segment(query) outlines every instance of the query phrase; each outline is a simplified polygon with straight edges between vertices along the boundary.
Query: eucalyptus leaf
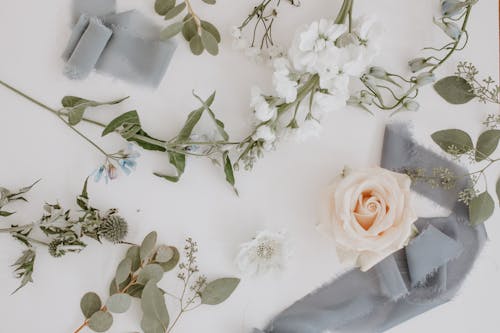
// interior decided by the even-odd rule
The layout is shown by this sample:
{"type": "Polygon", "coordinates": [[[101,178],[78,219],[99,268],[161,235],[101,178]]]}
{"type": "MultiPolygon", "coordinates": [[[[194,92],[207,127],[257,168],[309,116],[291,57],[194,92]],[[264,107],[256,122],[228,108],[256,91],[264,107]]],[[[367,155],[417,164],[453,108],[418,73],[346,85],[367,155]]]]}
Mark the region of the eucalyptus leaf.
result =
{"type": "Polygon", "coordinates": [[[80,307],[82,312],[85,317],[85,318],[89,318],[95,313],[100,310],[101,306],[102,308],[102,303],[100,298],[96,293],[92,292],[87,292],[82,298],[80,302],[80,307]]]}
{"type": "Polygon", "coordinates": [[[178,136],[176,141],[181,142],[187,141],[190,138],[194,128],[197,124],[201,118],[202,115],[204,111],[203,107],[193,111],[189,114],[185,123],[178,136]]]}
{"type": "Polygon", "coordinates": [[[142,297],[142,292],[144,288],[144,285],[140,284],[133,284],[127,289],[126,293],[133,297],[140,298],[142,297]]]}
{"type": "Polygon", "coordinates": [[[186,7],[186,3],[184,2],[180,3],[182,4],[177,5],[168,11],[165,15],[165,20],[171,19],[175,17],[183,11],[186,7]]]}
{"type": "Polygon", "coordinates": [[[438,81],[433,85],[438,94],[448,102],[452,104],[464,104],[476,97],[473,93],[473,88],[465,79],[458,76],[448,76],[438,81]]]}
{"type": "Polygon", "coordinates": [[[135,142],[141,147],[144,149],[154,151],[158,151],[165,152],[166,148],[162,145],[153,144],[145,140],[146,139],[153,139],[163,143],[165,143],[161,140],[159,140],[154,138],[147,134],[144,130],[141,129],[135,133],[135,135],[127,139],[128,141],[135,142]],[[144,137],[145,139],[140,138],[140,137],[144,137]]]}
{"type": "Polygon", "coordinates": [[[140,271],[137,278],[137,283],[146,285],[145,284],[150,281],[158,282],[162,279],[164,272],[163,268],[160,265],[156,264],[148,264],[140,271]]]}
{"type": "Polygon", "coordinates": [[[204,0],[202,1],[208,4],[213,5],[216,3],[216,0],[204,0]]]}
{"type": "Polygon", "coordinates": [[[480,224],[484,222],[491,217],[494,211],[495,204],[490,194],[486,191],[473,198],[469,204],[469,216],[471,224],[475,226],[480,224]]]}
{"type": "Polygon", "coordinates": [[[195,36],[191,38],[189,42],[190,48],[193,54],[195,55],[199,55],[203,53],[204,48],[201,37],[197,34],[195,36]]]}
{"type": "Polygon", "coordinates": [[[88,321],[88,327],[94,331],[97,332],[105,332],[111,328],[113,322],[113,318],[111,314],[107,312],[102,311],[98,311],[91,316],[88,321]]]}
{"type": "Polygon", "coordinates": [[[142,129],[141,128],[139,117],[137,111],[133,110],[125,113],[112,120],[105,128],[103,131],[102,136],[105,136],[117,130],[121,136],[128,140],[142,129]]]}
{"type": "Polygon", "coordinates": [[[5,217],[11,216],[11,215],[15,214],[14,212],[2,211],[0,211],[0,216],[5,217]]]}
{"type": "Polygon", "coordinates": [[[474,147],[471,137],[465,132],[461,130],[457,129],[448,129],[435,132],[431,136],[435,143],[439,145],[445,152],[449,152],[451,147],[455,147],[460,155],[473,149],[474,147]]]}
{"type": "Polygon", "coordinates": [[[175,0],[156,0],[155,3],[155,10],[159,15],[163,16],[170,10],[175,6],[175,0]]]}
{"type": "Polygon", "coordinates": [[[144,333],[149,333],[164,332],[167,330],[169,323],[169,316],[165,302],[164,296],[160,290],[156,285],[154,281],[149,281],[143,289],[141,301],[141,306],[144,315],[141,323],[141,327],[144,331],[144,333]],[[158,329],[163,329],[163,331],[159,331],[158,329]]]}
{"type": "Polygon", "coordinates": [[[130,259],[131,261],[131,271],[134,272],[139,268],[141,264],[140,251],[140,247],[138,246],[132,246],[127,250],[126,257],[130,259]]]}
{"type": "Polygon", "coordinates": [[[173,247],[169,247],[173,250],[173,255],[171,259],[167,262],[163,263],[159,263],[159,265],[163,268],[164,272],[167,272],[171,270],[176,267],[180,259],[180,254],[177,248],[173,247]]]}
{"type": "Polygon", "coordinates": [[[193,37],[197,35],[197,26],[194,20],[190,15],[188,19],[183,21],[182,34],[183,36],[186,41],[190,41],[193,37]]]}
{"type": "Polygon", "coordinates": [[[173,248],[168,246],[163,245],[159,247],[158,248],[155,255],[154,260],[159,263],[165,263],[171,260],[175,254],[173,248]]]}
{"type": "Polygon", "coordinates": [[[210,32],[205,29],[202,29],[201,36],[202,44],[205,49],[206,49],[208,53],[215,56],[219,53],[218,43],[216,39],[210,32]]]}
{"type": "Polygon", "coordinates": [[[89,200],[87,188],[88,184],[88,177],[87,177],[84,183],[83,190],[82,188],[82,193],[77,198],[77,205],[84,210],[86,210],[88,207],[88,198],[89,200]]]}
{"type": "Polygon", "coordinates": [[[233,168],[231,160],[227,151],[225,151],[223,155],[223,159],[224,171],[226,176],[226,180],[233,188],[236,194],[238,195],[238,192],[235,186],[235,180],[233,168]]]}
{"type": "Polygon", "coordinates": [[[140,250],[140,260],[144,260],[151,255],[156,245],[157,237],[157,233],[154,231],[148,234],[144,239],[141,245],[140,250]]]}
{"type": "Polygon", "coordinates": [[[238,285],[241,279],[235,278],[222,278],[216,280],[209,283],[201,293],[201,300],[202,304],[212,305],[216,305],[221,303],[225,301],[231,295],[238,285]]]}
{"type": "Polygon", "coordinates": [[[113,295],[107,300],[106,305],[107,309],[111,312],[116,313],[123,313],[127,311],[130,307],[131,303],[131,296],[127,294],[122,293],[118,293],[113,295]]]}
{"type": "Polygon", "coordinates": [[[183,27],[183,23],[181,22],[176,22],[172,24],[163,29],[160,34],[160,38],[163,40],[167,40],[175,36],[179,33],[180,33],[183,27]]]}
{"type": "Polygon", "coordinates": [[[127,258],[123,259],[118,266],[116,271],[115,280],[118,285],[125,281],[129,276],[131,272],[132,263],[131,259],[127,257],[127,258]]]}
{"type": "Polygon", "coordinates": [[[496,129],[491,129],[493,130],[488,130],[482,133],[479,137],[477,142],[475,158],[476,162],[481,162],[491,155],[496,149],[498,145],[500,138],[500,130],[496,129]]]}
{"type": "Polygon", "coordinates": [[[216,27],[211,23],[207,21],[203,21],[202,19],[201,24],[201,26],[202,28],[210,33],[216,39],[217,43],[220,43],[221,41],[221,37],[220,33],[216,27]]]}

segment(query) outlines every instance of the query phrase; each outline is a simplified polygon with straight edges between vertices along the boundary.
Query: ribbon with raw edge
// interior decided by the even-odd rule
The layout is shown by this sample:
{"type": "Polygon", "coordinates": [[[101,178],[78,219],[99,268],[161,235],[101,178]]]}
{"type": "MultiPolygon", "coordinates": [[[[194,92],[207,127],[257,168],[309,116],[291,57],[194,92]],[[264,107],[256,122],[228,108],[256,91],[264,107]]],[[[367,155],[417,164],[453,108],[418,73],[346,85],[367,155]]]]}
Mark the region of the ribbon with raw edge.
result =
{"type": "Polygon", "coordinates": [[[396,171],[407,169],[422,168],[428,172],[437,167],[446,167],[459,176],[456,187],[452,190],[433,188],[421,183],[412,184],[413,190],[440,205],[451,210],[452,214],[448,217],[428,218],[421,218],[415,223],[420,233],[403,249],[388,257],[365,273],[358,269],[352,270],[306,296],[275,317],[263,331],[255,329],[255,333],[322,333],[327,332],[372,333],[383,332],[398,324],[448,301],[456,294],[483,247],[487,236],[483,225],[472,227],[469,222],[468,211],[466,206],[456,201],[457,192],[466,187],[468,181],[465,170],[454,163],[415,143],[407,127],[402,124],[393,124],[386,127],[381,163],[384,168],[396,171]]]}
{"type": "Polygon", "coordinates": [[[71,79],[85,79],[94,69],[98,71],[129,82],[155,87],[159,85],[166,71],[177,45],[172,41],[161,41],[160,36],[161,29],[137,11],[133,10],[120,13],[115,12],[116,0],[73,0],[73,16],[76,21],[66,48],[62,55],[66,63],[64,74],[71,79]]]}

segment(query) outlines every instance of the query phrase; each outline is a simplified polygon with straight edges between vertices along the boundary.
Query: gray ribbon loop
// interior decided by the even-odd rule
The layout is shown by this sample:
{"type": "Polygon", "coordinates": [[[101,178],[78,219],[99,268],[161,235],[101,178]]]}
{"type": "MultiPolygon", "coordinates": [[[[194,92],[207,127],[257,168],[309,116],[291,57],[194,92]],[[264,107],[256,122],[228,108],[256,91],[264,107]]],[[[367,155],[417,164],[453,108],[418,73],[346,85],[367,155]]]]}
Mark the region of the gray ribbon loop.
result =
{"type": "MultiPolygon", "coordinates": [[[[321,333],[325,332],[380,333],[398,324],[448,301],[455,295],[473,265],[483,246],[487,237],[483,224],[475,227],[470,226],[467,207],[455,201],[457,193],[467,185],[467,178],[458,181],[453,190],[431,189],[424,185],[417,183],[411,186],[416,192],[453,211],[449,217],[429,218],[421,218],[415,224],[421,232],[408,246],[385,259],[365,273],[357,269],[350,271],[301,299],[274,318],[263,331],[255,330],[255,333],[321,333]]],[[[381,165],[387,169],[400,170],[406,168],[420,168],[432,172],[432,168],[441,167],[448,168],[458,176],[466,174],[465,170],[452,162],[416,144],[413,140],[406,125],[393,124],[386,127],[381,165]]]]}
{"type": "Polygon", "coordinates": [[[74,0],[73,5],[74,14],[79,15],[62,58],[67,61],[64,72],[69,79],[85,79],[94,69],[120,79],[139,84],[155,87],[159,85],[167,69],[176,47],[176,43],[170,40],[164,42],[160,38],[160,29],[141,14],[134,10],[115,14],[115,0],[74,0]]]}

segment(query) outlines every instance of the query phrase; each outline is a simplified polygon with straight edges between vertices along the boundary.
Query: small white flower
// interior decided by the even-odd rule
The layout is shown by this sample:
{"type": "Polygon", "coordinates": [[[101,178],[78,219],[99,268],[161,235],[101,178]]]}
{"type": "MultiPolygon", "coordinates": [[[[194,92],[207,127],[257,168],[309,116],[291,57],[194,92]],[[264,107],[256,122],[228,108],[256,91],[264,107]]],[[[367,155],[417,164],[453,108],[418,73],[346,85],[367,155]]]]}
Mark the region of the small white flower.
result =
{"type": "Polygon", "coordinates": [[[289,245],[284,232],[260,231],[252,241],[242,244],[238,255],[237,256],[237,265],[242,272],[251,275],[255,275],[277,270],[283,269],[290,255],[289,245]]]}
{"type": "Polygon", "coordinates": [[[270,126],[266,125],[261,125],[263,126],[259,126],[253,136],[252,135],[253,140],[257,141],[258,140],[262,140],[266,143],[272,143],[277,140],[276,139],[276,134],[272,128],[270,126]]]}
{"type": "Polygon", "coordinates": [[[231,36],[236,39],[240,39],[242,37],[241,30],[239,27],[234,26],[232,27],[231,28],[231,36]]]}
{"type": "Polygon", "coordinates": [[[298,142],[303,142],[312,137],[318,137],[322,129],[321,125],[317,120],[313,119],[308,119],[301,123],[298,128],[292,129],[289,132],[290,137],[298,142]]]}
{"type": "Polygon", "coordinates": [[[267,121],[271,119],[275,116],[277,112],[276,107],[272,106],[271,107],[262,94],[261,90],[257,87],[253,87],[251,91],[251,101],[250,105],[254,110],[255,116],[259,121],[263,122],[267,121]]]}
{"type": "Polygon", "coordinates": [[[325,114],[342,109],[346,106],[349,95],[347,91],[334,91],[334,92],[327,94],[319,92],[315,94],[314,99],[313,105],[312,112],[313,117],[317,119],[322,119],[325,114]]]}
{"type": "Polygon", "coordinates": [[[291,103],[295,101],[297,97],[297,89],[298,83],[294,80],[290,79],[290,68],[291,66],[288,59],[282,57],[276,58],[273,62],[273,64],[275,71],[273,75],[273,81],[274,87],[279,97],[285,99],[285,103],[291,103]]]}

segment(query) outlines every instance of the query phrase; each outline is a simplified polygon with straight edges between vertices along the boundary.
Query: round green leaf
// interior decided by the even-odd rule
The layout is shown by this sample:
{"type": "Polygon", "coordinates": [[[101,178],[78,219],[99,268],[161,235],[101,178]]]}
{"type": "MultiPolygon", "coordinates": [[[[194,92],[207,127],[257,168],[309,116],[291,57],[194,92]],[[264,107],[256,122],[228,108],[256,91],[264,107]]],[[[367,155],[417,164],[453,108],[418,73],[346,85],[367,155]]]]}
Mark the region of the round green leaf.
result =
{"type": "Polygon", "coordinates": [[[143,289],[144,289],[144,285],[140,284],[133,284],[128,288],[126,292],[132,297],[141,298],[143,289]]]}
{"type": "Polygon", "coordinates": [[[155,261],[159,263],[165,263],[169,261],[173,258],[174,254],[174,250],[171,247],[163,245],[159,247],[158,246],[155,257],[155,261]]]}
{"type": "Polygon", "coordinates": [[[160,15],[164,16],[170,10],[175,6],[175,0],[156,0],[155,5],[155,11],[160,15]]]}
{"type": "Polygon", "coordinates": [[[82,298],[80,302],[81,311],[85,317],[85,318],[89,318],[95,313],[101,309],[102,303],[100,298],[96,293],[92,292],[87,292],[82,298]]]}
{"type": "Polygon", "coordinates": [[[95,313],[89,318],[88,324],[89,328],[96,332],[104,332],[108,330],[112,325],[113,321],[113,317],[112,316],[109,312],[99,311],[95,313]]]}
{"type": "Polygon", "coordinates": [[[183,23],[181,22],[176,22],[172,24],[163,29],[160,34],[160,38],[163,40],[167,40],[175,36],[182,31],[183,23]]]}
{"type": "Polygon", "coordinates": [[[141,270],[137,278],[137,282],[141,284],[145,284],[149,281],[159,282],[162,279],[164,272],[163,268],[160,265],[156,264],[148,264],[141,270]]]}
{"type": "Polygon", "coordinates": [[[465,79],[458,76],[450,76],[442,79],[435,83],[434,87],[438,94],[448,102],[452,104],[464,104],[476,97],[473,93],[473,88],[465,79]]]}
{"type": "Polygon", "coordinates": [[[471,137],[465,132],[461,130],[457,129],[448,129],[446,130],[438,131],[432,134],[431,136],[435,143],[439,145],[445,152],[449,152],[452,146],[457,148],[458,153],[462,154],[467,152],[473,149],[474,147],[471,137]]]}
{"type": "Polygon", "coordinates": [[[163,263],[159,263],[162,268],[163,268],[164,272],[167,272],[171,270],[176,267],[178,263],[180,258],[180,254],[176,247],[169,247],[172,249],[173,253],[173,255],[171,259],[167,262],[163,263]]]}
{"type": "Polygon", "coordinates": [[[124,258],[120,263],[117,268],[116,273],[115,280],[118,285],[125,281],[129,276],[131,271],[132,262],[130,258],[124,258]]]}
{"type": "Polygon", "coordinates": [[[204,48],[201,38],[199,35],[195,35],[190,41],[189,43],[190,47],[191,50],[194,55],[199,55],[203,52],[204,48]]]}
{"type": "Polygon", "coordinates": [[[193,19],[187,19],[189,20],[185,20],[183,24],[182,33],[183,36],[186,41],[190,41],[193,37],[197,35],[197,26],[193,19]]]}
{"type": "Polygon", "coordinates": [[[202,29],[201,37],[202,43],[205,49],[212,55],[217,55],[219,51],[218,47],[218,43],[215,37],[208,31],[204,29],[202,29]]]}
{"type": "Polygon", "coordinates": [[[156,245],[157,235],[158,234],[154,231],[153,231],[146,236],[143,241],[140,248],[140,259],[143,260],[149,256],[150,256],[156,245]]]}
{"type": "Polygon", "coordinates": [[[469,213],[470,223],[473,225],[477,225],[482,223],[486,221],[493,214],[495,205],[493,200],[490,194],[485,191],[476,197],[472,199],[469,205],[469,213]]]}
{"type": "Polygon", "coordinates": [[[235,278],[222,278],[217,280],[210,282],[202,292],[201,295],[201,300],[202,304],[215,305],[219,304],[223,302],[231,295],[238,285],[241,279],[235,278]]]}
{"type": "Polygon", "coordinates": [[[213,35],[217,42],[220,43],[221,41],[221,36],[218,30],[214,25],[207,21],[201,21],[201,25],[203,29],[209,32],[213,35]]]}
{"type": "Polygon", "coordinates": [[[183,11],[186,7],[186,6],[185,2],[182,2],[182,3],[174,7],[168,11],[165,15],[165,20],[171,19],[175,17],[183,11]]]}
{"type": "Polygon", "coordinates": [[[479,137],[477,142],[475,158],[476,162],[481,162],[492,154],[496,149],[498,145],[500,138],[500,130],[492,129],[493,130],[488,130],[482,133],[479,137]]]}
{"type": "Polygon", "coordinates": [[[122,313],[126,312],[129,308],[131,304],[131,296],[127,294],[120,293],[112,295],[108,300],[107,299],[106,306],[110,312],[117,313],[122,313]]]}

